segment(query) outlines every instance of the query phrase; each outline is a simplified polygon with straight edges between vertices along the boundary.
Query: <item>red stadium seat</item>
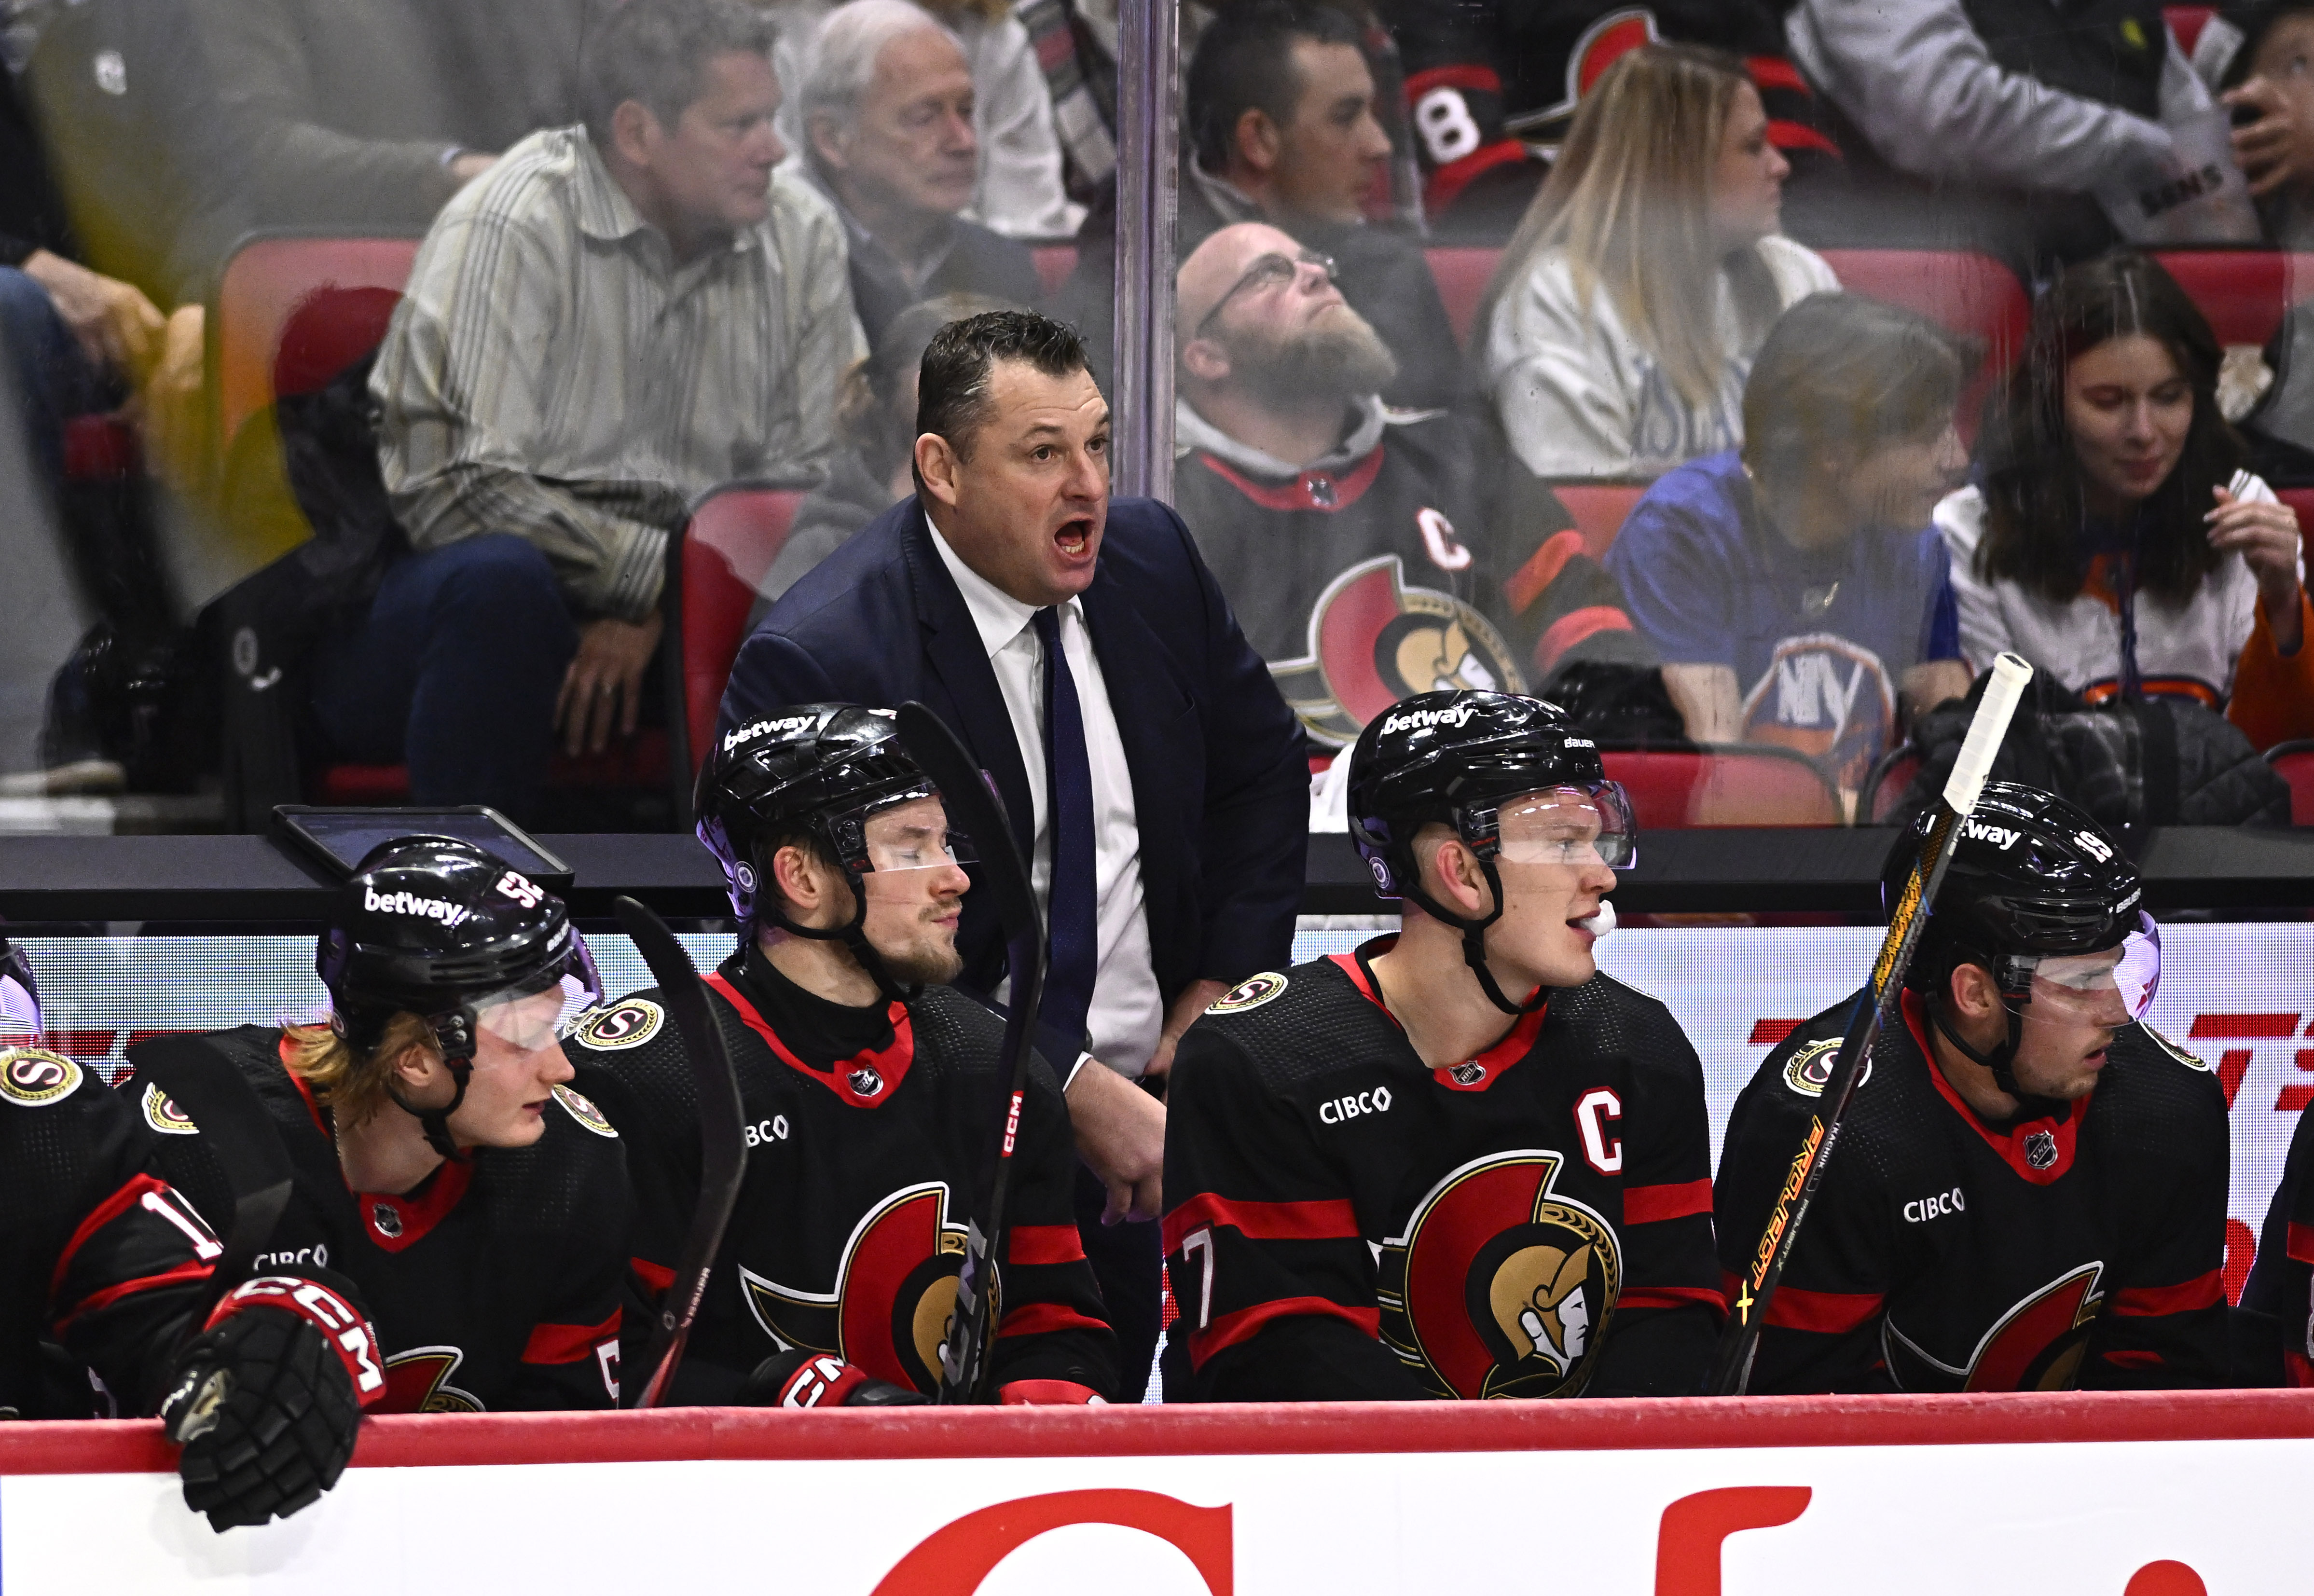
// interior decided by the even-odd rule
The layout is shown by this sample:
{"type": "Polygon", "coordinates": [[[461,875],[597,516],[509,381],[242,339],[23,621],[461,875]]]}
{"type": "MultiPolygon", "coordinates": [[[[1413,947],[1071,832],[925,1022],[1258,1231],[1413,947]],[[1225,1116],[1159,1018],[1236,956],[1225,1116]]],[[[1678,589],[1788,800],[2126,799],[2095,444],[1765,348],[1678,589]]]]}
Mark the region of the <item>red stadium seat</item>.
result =
{"type": "Polygon", "coordinates": [[[710,745],[720,701],[760,580],[783,545],[804,492],[757,484],[736,484],[716,489],[698,502],[677,545],[669,588],[676,599],[668,627],[680,640],[680,724],[684,735],[685,768],[694,774],[710,745]]]}
{"type": "Polygon", "coordinates": [[[1594,560],[1603,560],[1630,512],[1645,492],[1644,487],[1626,484],[1555,484],[1552,490],[1568,511],[1584,537],[1585,552],[1594,560]]]}
{"type": "Polygon", "coordinates": [[[1043,293],[1048,296],[1056,293],[1074,271],[1079,253],[1074,244],[1045,244],[1032,247],[1031,252],[1043,293]]]}
{"type": "Polygon", "coordinates": [[[1502,253],[1500,248],[1471,246],[1438,246],[1425,250],[1426,256],[1458,341],[1466,350],[1471,347],[1479,300],[1502,253]]]}
{"type": "Polygon", "coordinates": [[[2276,497],[2297,514],[2302,534],[2314,537],[2314,489],[2298,488],[2276,489],[2276,497]]]}
{"type": "Polygon", "coordinates": [[[1876,763],[1864,785],[1865,800],[1860,821],[1864,824],[1886,823],[1920,769],[1922,762],[1920,751],[1909,741],[1891,749],[1876,763]]]}
{"type": "Polygon", "coordinates": [[[248,241],[232,256],[220,280],[209,328],[219,448],[227,448],[242,425],[272,401],[275,368],[285,331],[297,309],[320,290],[330,287],[385,289],[398,295],[407,280],[420,242],[414,237],[341,237],[269,236],[248,241]]]}
{"type": "Polygon", "coordinates": [[[2287,307],[2314,294],[2314,255],[2261,250],[2209,249],[2159,251],[2153,257],[2175,278],[2204,314],[2221,343],[2264,346],[2276,333],[2287,307]]]}
{"type": "Polygon", "coordinates": [[[1986,392],[2020,351],[2030,321],[2030,302],[2011,269],[1994,259],[1973,252],[1883,250],[1828,250],[1822,252],[1846,290],[1909,309],[1949,330],[1983,340],[1984,359],[1959,402],[1956,421],[1964,442],[1974,443],[1986,392]]]}
{"type": "Polygon", "coordinates": [[[1607,776],[1621,783],[1630,797],[1640,828],[1681,829],[1729,826],[1838,826],[1846,822],[1840,798],[1814,765],[1797,754],[1766,746],[1706,746],[1691,750],[1601,749],[1607,776]]]}
{"type": "Polygon", "coordinates": [[[2301,739],[2282,743],[2265,751],[2265,758],[2289,783],[2292,798],[2292,824],[2295,826],[2314,825],[2314,740],[2301,739]]]}
{"type": "Polygon", "coordinates": [[[2203,27],[2215,15],[2217,7],[2210,5],[2168,5],[2162,8],[2164,20],[2185,54],[2191,57],[2203,27]]]}

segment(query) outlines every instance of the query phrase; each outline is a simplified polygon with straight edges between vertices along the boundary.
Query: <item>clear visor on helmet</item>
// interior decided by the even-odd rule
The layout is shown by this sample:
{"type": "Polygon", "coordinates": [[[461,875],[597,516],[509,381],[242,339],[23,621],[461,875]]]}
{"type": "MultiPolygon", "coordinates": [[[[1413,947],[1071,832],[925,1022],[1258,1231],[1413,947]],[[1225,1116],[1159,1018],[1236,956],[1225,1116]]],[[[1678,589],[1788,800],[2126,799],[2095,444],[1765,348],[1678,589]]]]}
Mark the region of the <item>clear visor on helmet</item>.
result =
{"type": "Polygon", "coordinates": [[[2043,957],[2034,966],[2030,1002],[2081,1022],[2116,1027],[2141,1019],[2149,1010],[2158,989],[2159,975],[2159,939],[2158,928],[2149,914],[2139,913],[2138,926],[2119,947],[2095,953],[2043,957]]]}
{"type": "Polygon", "coordinates": [[[526,1054],[540,1051],[554,1042],[569,1025],[605,1001],[602,983],[589,949],[575,927],[571,927],[568,951],[557,964],[525,981],[470,1000],[480,1029],[515,1050],[526,1054]]]}
{"type": "Polygon", "coordinates": [[[962,891],[967,885],[958,868],[976,860],[976,853],[966,834],[949,828],[944,807],[937,794],[925,793],[874,811],[861,824],[868,869],[862,877],[863,890],[870,897],[902,897],[942,891],[962,891]],[[946,888],[923,872],[957,872],[957,879],[946,888]]]}
{"type": "Polygon", "coordinates": [[[1502,805],[1497,812],[1500,858],[1508,863],[1580,866],[1603,865],[1620,869],[1631,868],[1636,859],[1636,828],[1627,795],[1617,782],[1610,780],[1587,787],[1570,786],[1538,790],[1502,805]]]}
{"type": "Polygon", "coordinates": [[[20,1033],[38,1039],[43,1030],[37,983],[24,950],[0,939],[0,1036],[13,1037],[20,1033]]]}

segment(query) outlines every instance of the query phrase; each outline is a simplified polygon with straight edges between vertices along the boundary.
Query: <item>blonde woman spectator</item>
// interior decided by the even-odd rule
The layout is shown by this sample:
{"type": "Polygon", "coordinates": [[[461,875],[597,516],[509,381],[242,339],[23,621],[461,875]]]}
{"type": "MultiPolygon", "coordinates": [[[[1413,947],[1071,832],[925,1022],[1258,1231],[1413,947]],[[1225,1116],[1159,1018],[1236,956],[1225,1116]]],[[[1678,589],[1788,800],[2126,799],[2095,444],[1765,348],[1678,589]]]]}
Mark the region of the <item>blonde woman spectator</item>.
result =
{"type": "Polygon", "coordinates": [[[1782,309],[1806,295],[1840,287],[1824,260],[1778,234],[1786,161],[1770,144],[1762,101],[1736,57],[1697,46],[1652,45],[1623,57],[1585,99],[1559,159],[1506,251],[1480,310],[1480,365],[1514,452],[1541,479],[1651,478],[1687,460],[1741,445],[1743,388],[1751,361],[1782,309]]]}
{"type": "MultiPolygon", "coordinates": [[[[1050,94],[1029,35],[1007,0],[922,0],[923,8],[956,36],[970,66],[976,97],[974,121],[981,167],[972,199],[960,216],[1008,237],[1024,239],[1072,237],[1084,219],[1085,208],[1066,198],[1062,154],[1050,94]]],[[[799,154],[808,148],[801,120],[802,91],[814,33],[835,6],[830,0],[778,0],[761,7],[781,30],[774,66],[789,94],[778,125],[783,145],[799,154]]]]}
{"type": "Polygon", "coordinates": [[[2297,517],[2260,479],[2241,469],[2243,445],[2215,407],[2220,348],[2204,315],[2163,268],[2140,253],[2120,251],[2070,269],[2037,304],[2025,351],[1988,408],[1978,485],[1954,493],[1935,512],[1950,552],[1963,648],[1978,663],[2013,649],[2090,702],[2151,695],[2185,696],[2222,711],[2259,747],[2314,732],[2314,656],[2304,648],[2309,615],[2297,517]]]}

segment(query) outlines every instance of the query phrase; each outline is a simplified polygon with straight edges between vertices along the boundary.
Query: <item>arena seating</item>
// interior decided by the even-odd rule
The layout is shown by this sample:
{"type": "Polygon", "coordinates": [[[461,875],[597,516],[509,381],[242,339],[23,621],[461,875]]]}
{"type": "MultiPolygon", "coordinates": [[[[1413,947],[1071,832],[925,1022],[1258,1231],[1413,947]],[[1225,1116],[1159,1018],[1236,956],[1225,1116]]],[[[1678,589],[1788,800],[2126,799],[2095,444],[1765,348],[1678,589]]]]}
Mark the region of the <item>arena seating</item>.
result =
{"type": "Polygon", "coordinates": [[[1585,552],[1594,560],[1603,560],[1630,512],[1645,492],[1644,486],[1617,483],[1571,483],[1554,486],[1553,491],[1566,507],[1584,536],[1585,552]]]}
{"type": "MultiPolygon", "coordinates": [[[[283,332],[298,308],[324,287],[388,289],[398,295],[407,280],[420,240],[409,236],[369,237],[318,236],[301,234],[267,234],[244,242],[229,260],[220,279],[209,322],[209,361],[216,413],[215,436],[221,457],[243,423],[271,403],[283,332]]],[[[319,331],[312,338],[317,348],[333,340],[319,331]]]]}
{"type": "Polygon", "coordinates": [[[1466,349],[1470,348],[1479,300],[1502,252],[1498,248],[1472,246],[1438,246],[1424,251],[1459,343],[1466,349]]]}
{"type": "Polygon", "coordinates": [[[669,635],[679,639],[679,669],[672,674],[673,698],[667,720],[683,740],[677,749],[678,807],[687,813],[689,776],[694,774],[711,742],[718,709],[761,578],[784,544],[804,492],[771,484],[737,483],[713,489],[693,506],[691,521],[670,547],[667,586],[669,635]]]}
{"type": "Polygon", "coordinates": [[[2301,739],[2282,743],[2265,751],[2265,756],[2271,766],[2289,782],[2292,798],[2292,824],[2295,826],[2314,825],[2314,740],[2301,739]]]}
{"type": "Polygon", "coordinates": [[[1891,749],[1876,763],[1864,785],[1864,799],[1859,817],[1859,824],[1879,824],[1886,821],[1921,765],[1921,753],[1908,741],[1891,749]]]}
{"type": "Polygon", "coordinates": [[[2263,346],[2274,335],[2289,305],[2314,295],[2314,254],[2258,250],[2212,249],[2157,251],[2155,257],[2202,309],[2221,343],[2263,346]]]}
{"type": "Polygon", "coordinates": [[[1845,821],[1840,798],[1813,764],[1797,753],[1761,746],[1700,746],[1691,750],[1609,747],[1600,750],[1607,775],[1623,785],[1631,798],[1636,818],[1642,830],[1733,826],[1838,826],[1845,821]]]}
{"type": "Polygon", "coordinates": [[[1079,251],[1073,244],[1048,244],[1033,246],[1031,251],[1042,291],[1047,296],[1055,294],[1074,271],[1079,251]]]}

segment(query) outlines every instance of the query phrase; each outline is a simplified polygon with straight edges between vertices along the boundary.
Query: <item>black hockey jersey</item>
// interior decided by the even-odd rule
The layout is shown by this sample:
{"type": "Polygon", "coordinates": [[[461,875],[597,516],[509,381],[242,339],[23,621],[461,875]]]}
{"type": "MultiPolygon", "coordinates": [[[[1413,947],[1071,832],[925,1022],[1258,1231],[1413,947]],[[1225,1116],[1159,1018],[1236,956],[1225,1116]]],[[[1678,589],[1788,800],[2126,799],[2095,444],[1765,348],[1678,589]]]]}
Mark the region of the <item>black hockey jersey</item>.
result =
{"type": "MultiPolygon", "coordinates": [[[[729,1402],[762,1360],[795,1347],[839,1356],[874,1378],[933,1394],[970,1221],[991,1177],[1004,1106],[1001,1024],[990,1011],[945,986],[880,1011],[843,1009],[788,983],[752,945],[708,977],[711,1003],[735,1065],[748,1128],[746,1178],[672,1389],[676,1403],[729,1402]]],[[[1057,1380],[1115,1396],[1114,1338],[1073,1217],[1073,1140],[1059,1086],[1040,1058],[1033,1063],[1007,1209],[1007,1249],[996,1270],[994,1383],[1057,1380]]],[[[681,1040],[654,988],[596,1012],[568,1042],[579,1084],[627,1133],[638,1210],[633,1266],[650,1292],[670,1284],[699,1194],[700,1160],[695,1100],[681,1040]]]]}
{"type": "MultiPolygon", "coordinates": [[[[2227,1351],[2222,1271],[2228,1183],[2228,1123],[2223,1094],[2209,1069],[2142,1025],[2117,1032],[2094,1093],[2057,1111],[2001,1127],[1983,1123],[1929,1060],[1919,998],[1904,993],[1903,1024],[1884,1030],[1841,1125],[1835,1149],[1771,1305],[1747,1389],[1753,1393],[2181,1388],[2222,1383],[2227,1351]]],[[[1768,1056],[1733,1108],[1717,1184],[1720,1250],[1730,1302],[1736,1301],[1779,1193],[1815,1120],[1853,999],[1804,1023],[1768,1056]]]]}
{"type": "MultiPolygon", "coordinates": [[[[283,1062],[283,1032],[249,1025],[208,1038],[238,1065],[277,1124],[294,1170],[294,1192],[258,1267],[326,1266],[353,1280],[364,1296],[387,1360],[388,1391],[373,1413],[589,1409],[615,1406],[629,1204],[623,1151],[615,1130],[591,1104],[570,1088],[556,1086],[541,1139],[526,1149],[482,1149],[445,1163],[414,1191],[400,1195],[349,1191],[339,1162],[330,1117],[283,1062]]],[[[162,1169],[200,1205],[228,1202],[221,1169],[192,1122],[157,1087],[137,1076],[128,1083],[137,1114],[158,1137],[162,1169]]]]}
{"type": "Polygon", "coordinates": [[[123,1416],[150,1414],[164,1394],[170,1355],[204,1296],[220,1246],[197,1210],[155,1173],[151,1146],[127,1105],[80,1063],[54,1052],[27,1047],[0,1052],[0,1417],[86,1417],[104,1409],[84,1373],[45,1362],[40,1343],[49,1340],[102,1379],[123,1416]]]}
{"type": "Polygon", "coordinates": [[[1568,133],[1581,97],[1623,53],[1659,40],[1718,47],[1744,58],[1767,110],[1770,140],[1796,163],[1839,157],[1811,89],[1789,58],[1780,22],[1786,6],[1765,0],[1390,0],[1384,11],[1405,62],[1409,117],[1423,172],[1426,211],[1447,237],[1498,242],[1506,237],[1549,168],[1537,151],[1554,151],[1568,133]]]}
{"type": "Polygon", "coordinates": [[[1475,1060],[1435,1071],[1423,1063],[1379,997],[1369,963],[1393,938],[1336,957],[1251,977],[1224,996],[1185,1035],[1171,1073],[1165,1171],[1167,1265],[1180,1316],[1168,1342],[1168,1400],[1267,1400],[1688,1394],[1700,1383],[1723,1309],[1712,1259],[1709,1141],[1700,1063],[1665,1007],[1604,975],[1555,994],[1475,1060]]]}
{"type": "Polygon", "coordinates": [[[2241,1307],[2273,1317],[2281,1326],[2282,1380],[2292,1386],[2314,1387],[2314,1114],[2301,1113],[2288,1151],[2283,1176],[2272,1201],[2258,1241],[2256,1258],[2241,1296],[2241,1307]]]}
{"type": "Polygon", "coordinates": [[[1338,454],[1295,473],[1265,468],[1192,411],[1183,416],[1181,437],[1188,450],[1174,470],[1175,502],[1244,630],[1313,740],[1327,749],[1349,745],[1366,721],[1405,695],[1450,686],[1517,691],[1528,681],[1532,638],[1518,623],[1512,583],[1549,536],[1571,524],[1547,493],[1537,501],[1559,514],[1520,526],[1515,536],[1490,534],[1482,516],[1479,466],[1462,423],[1443,411],[1396,411],[1370,400],[1338,454]]]}

